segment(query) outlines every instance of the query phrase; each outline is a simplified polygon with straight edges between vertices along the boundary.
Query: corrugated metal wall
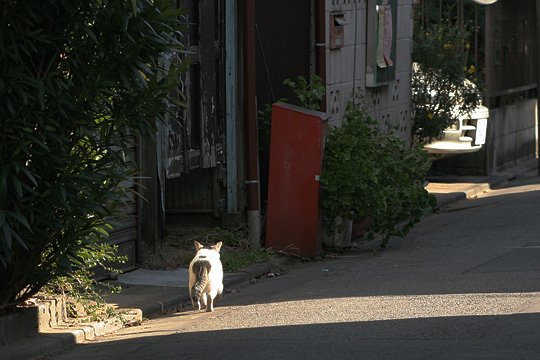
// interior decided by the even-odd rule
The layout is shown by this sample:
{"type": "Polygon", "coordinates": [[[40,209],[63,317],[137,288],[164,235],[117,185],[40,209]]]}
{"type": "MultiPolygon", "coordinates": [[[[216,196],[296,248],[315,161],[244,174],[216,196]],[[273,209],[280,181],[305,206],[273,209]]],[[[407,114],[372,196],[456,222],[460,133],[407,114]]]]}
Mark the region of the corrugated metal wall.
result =
{"type": "Polygon", "coordinates": [[[502,0],[486,7],[486,86],[490,97],[502,95],[536,86],[536,39],[535,0],[510,1],[502,0]]]}

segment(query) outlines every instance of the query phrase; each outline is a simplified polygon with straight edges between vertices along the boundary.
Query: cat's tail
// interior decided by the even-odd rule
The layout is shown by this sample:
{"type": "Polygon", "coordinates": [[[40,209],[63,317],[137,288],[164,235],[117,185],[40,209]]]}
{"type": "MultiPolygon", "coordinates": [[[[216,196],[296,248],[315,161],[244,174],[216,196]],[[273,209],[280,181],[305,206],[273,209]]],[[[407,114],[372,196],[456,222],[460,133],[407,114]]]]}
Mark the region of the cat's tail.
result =
{"type": "Polygon", "coordinates": [[[193,265],[192,270],[195,275],[195,281],[191,289],[191,299],[194,304],[200,304],[201,295],[206,286],[208,282],[208,274],[211,268],[210,262],[205,260],[198,260],[193,265]]]}

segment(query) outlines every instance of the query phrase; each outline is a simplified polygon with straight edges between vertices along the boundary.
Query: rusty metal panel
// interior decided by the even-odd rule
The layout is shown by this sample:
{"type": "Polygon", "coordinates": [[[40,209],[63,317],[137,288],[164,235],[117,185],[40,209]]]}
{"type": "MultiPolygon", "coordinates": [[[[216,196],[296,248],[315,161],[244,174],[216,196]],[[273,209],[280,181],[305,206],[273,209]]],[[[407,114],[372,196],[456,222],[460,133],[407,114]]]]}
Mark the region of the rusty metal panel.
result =
{"type": "Polygon", "coordinates": [[[286,250],[301,256],[313,257],[318,256],[321,249],[321,243],[318,235],[319,223],[319,196],[320,189],[319,180],[322,169],[322,161],[324,148],[326,121],[330,115],[283,103],[275,103],[272,108],[271,148],[266,240],[266,246],[276,250],[286,250]]]}

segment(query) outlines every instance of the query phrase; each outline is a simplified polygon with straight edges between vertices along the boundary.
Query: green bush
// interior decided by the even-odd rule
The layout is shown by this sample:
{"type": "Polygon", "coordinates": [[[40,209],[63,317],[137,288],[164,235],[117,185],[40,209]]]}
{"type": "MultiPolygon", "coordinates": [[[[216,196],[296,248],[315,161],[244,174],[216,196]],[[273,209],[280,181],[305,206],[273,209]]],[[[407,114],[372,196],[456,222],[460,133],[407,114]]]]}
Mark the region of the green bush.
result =
{"type": "Polygon", "coordinates": [[[311,110],[320,110],[320,106],[325,94],[326,89],[322,82],[321,78],[318,75],[312,74],[309,81],[302,76],[300,76],[295,79],[285,79],[283,83],[291,89],[295,94],[297,96],[301,106],[311,110]]]}
{"type": "Polygon", "coordinates": [[[324,221],[329,232],[333,232],[334,220],[338,217],[355,221],[369,220],[368,233],[372,236],[377,233],[383,235],[382,247],[386,244],[391,236],[404,236],[424,214],[432,210],[435,199],[424,189],[423,181],[430,164],[424,151],[416,147],[411,148],[401,140],[392,134],[385,134],[378,130],[377,122],[367,116],[364,110],[358,107],[349,106],[343,126],[329,129],[324,158],[324,164],[321,178],[322,192],[322,205],[324,221]]]}
{"type": "Polygon", "coordinates": [[[178,19],[180,12],[172,7],[175,2],[170,0],[26,0],[22,1],[4,1],[0,6],[0,127],[0,302],[0,309],[12,306],[23,301],[34,294],[50,281],[102,262],[102,244],[112,227],[109,223],[129,191],[127,187],[132,180],[129,171],[133,157],[128,151],[136,136],[146,134],[171,106],[176,104],[179,75],[182,70],[178,55],[181,24],[178,19]]]}

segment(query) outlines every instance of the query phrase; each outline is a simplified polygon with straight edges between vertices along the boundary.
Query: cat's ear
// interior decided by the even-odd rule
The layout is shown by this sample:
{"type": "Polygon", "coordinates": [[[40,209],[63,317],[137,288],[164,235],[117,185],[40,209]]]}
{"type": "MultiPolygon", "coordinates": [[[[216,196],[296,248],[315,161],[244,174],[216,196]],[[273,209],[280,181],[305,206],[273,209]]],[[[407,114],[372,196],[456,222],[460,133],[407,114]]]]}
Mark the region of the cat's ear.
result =
{"type": "Polygon", "coordinates": [[[221,241],[217,243],[213,246],[214,249],[219,252],[222,246],[222,242],[221,241]]]}
{"type": "Polygon", "coordinates": [[[194,245],[197,252],[198,251],[202,248],[205,247],[197,241],[194,241],[194,245]]]}

